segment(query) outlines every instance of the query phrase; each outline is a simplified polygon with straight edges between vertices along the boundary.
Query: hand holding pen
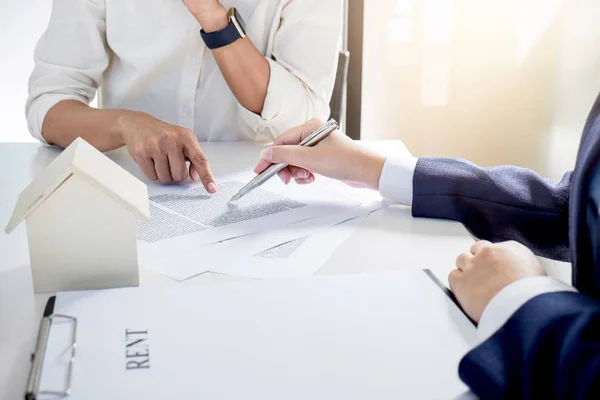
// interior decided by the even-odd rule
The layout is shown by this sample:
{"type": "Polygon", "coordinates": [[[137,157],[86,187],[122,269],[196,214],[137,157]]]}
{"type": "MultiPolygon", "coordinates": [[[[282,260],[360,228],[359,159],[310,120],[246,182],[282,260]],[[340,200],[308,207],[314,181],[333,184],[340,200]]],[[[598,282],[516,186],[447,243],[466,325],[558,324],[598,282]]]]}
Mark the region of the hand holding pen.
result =
{"type": "MultiPolygon", "coordinates": [[[[262,185],[285,169],[290,166],[286,163],[272,163],[272,165],[268,166],[246,185],[235,195],[231,198],[230,203],[238,200],[262,185]]],[[[301,137],[299,143],[295,143],[295,147],[299,147],[308,148],[316,145],[326,138],[333,132],[338,129],[338,123],[332,119],[327,122],[308,134],[307,136],[301,137]]]]}
{"type": "Polygon", "coordinates": [[[386,158],[370,150],[349,138],[338,130],[334,131],[314,147],[303,147],[297,145],[321,126],[322,122],[314,119],[301,126],[291,129],[285,133],[274,142],[273,146],[263,151],[261,160],[255,168],[254,172],[261,173],[275,163],[289,164],[289,166],[278,173],[283,182],[287,184],[293,179],[299,184],[308,184],[313,182],[316,174],[344,181],[353,186],[366,187],[378,190],[382,168],[386,158]]]}

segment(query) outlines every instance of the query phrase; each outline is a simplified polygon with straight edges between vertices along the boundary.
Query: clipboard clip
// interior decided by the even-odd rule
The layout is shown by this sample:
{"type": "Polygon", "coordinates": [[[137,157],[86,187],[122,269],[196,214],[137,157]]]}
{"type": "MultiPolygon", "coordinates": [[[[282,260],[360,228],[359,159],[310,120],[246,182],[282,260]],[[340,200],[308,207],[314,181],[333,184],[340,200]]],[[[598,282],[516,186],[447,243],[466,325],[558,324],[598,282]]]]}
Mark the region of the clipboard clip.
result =
{"type": "Polygon", "coordinates": [[[54,298],[51,298],[47,305],[41,324],[37,340],[34,354],[32,356],[32,365],[25,395],[25,400],[35,400],[38,395],[43,394],[47,394],[65,397],[71,394],[73,367],[77,344],[76,340],[77,328],[77,318],[72,316],[52,312],[54,305],[54,298]],[[69,358],[68,371],[64,389],[40,389],[40,384],[44,357],[52,323],[57,319],[69,320],[72,324],[71,353],[69,358]]]}

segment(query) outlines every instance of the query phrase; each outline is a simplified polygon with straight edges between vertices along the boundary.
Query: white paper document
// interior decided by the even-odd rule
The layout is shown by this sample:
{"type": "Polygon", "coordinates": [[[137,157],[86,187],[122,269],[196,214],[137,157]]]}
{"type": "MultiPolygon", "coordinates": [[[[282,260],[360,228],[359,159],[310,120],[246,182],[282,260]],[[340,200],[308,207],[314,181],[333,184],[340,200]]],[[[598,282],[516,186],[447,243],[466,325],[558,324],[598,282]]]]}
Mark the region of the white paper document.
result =
{"type": "Polygon", "coordinates": [[[272,230],[245,236],[202,247],[192,246],[186,249],[180,246],[177,252],[169,252],[162,255],[156,255],[153,262],[144,264],[144,266],[178,281],[182,281],[209,271],[225,274],[256,278],[289,277],[309,276],[314,274],[344,240],[356,229],[358,222],[341,226],[327,234],[318,236],[321,240],[314,248],[310,255],[299,252],[296,257],[285,260],[254,256],[266,250],[272,249],[282,244],[323,232],[328,228],[365,215],[380,207],[380,202],[307,219],[272,230]],[[307,263],[300,265],[300,254],[307,255],[307,263]]]}
{"type": "Polygon", "coordinates": [[[322,267],[344,241],[352,235],[368,215],[363,215],[319,231],[311,235],[298,238],[257,253],[249,257],[228,260],[222,259],[215,263],[215,267],[210,271],[222,274],[261,279],[271,279],[300,278],[312,276],[322,267]]]}
{"type": "MultiPolygon", "coordinates": [[[[214,229],[232,226],[241,223],[267,217],[287,211],[307,207],[307,204],[284,197],[260,188],[255,190],[240,200],[232,203],[228,201],[244,186],[243,182],[233,181],[223,183],[218,186],[219,191],[211,196],[202,186],[181,191],[150,196],[151,218],[148,222],[139,221],[138,226],[138,238],[144,242],[151,243],[162,241],[197,232],[209,231],[210,235],[205,235],[201,240],[210,242],[227,239],[238,233],[231,233],[226,230],[222,233],[216,233],[214,229]]],[[[251,233],[253,227],[246,225],[251,233]]]]}
{"type": "Polygon", "coordinates": [[[218,186],[218,192],[212,195],[199,185],[181,188],[165,188],[163,193],[153,193],[150,197],[150,209],[151,217],[148,222],[138,221],[138,245],[140,265],[150,268],[154,268],[164,261],[179,257],[179,261],[185,260],[189,263],[195,262],[195,258],[182,258],[181,255],[189,255],[203,246],[255,233],[268,231],[311,218],[347,212],[361,204],[318,187],[305,189],[301,191],[296,188],[286,187],[280,182],[272,180],[260,188],[255,190],[236,202],[229,203],[230,198],[242,188],[252,175],[248,174],[241,174],[235,179],[221,180],[218,186]]]}
{"type": "Polygon", "coordinates": [[[260,188],[255,190],[240,200],[232,203],[228,202],[245,184],[237,181],[220,183],[218,192],[212,195],[208,194],[202,186],[178,192],[157,195],[150,197],[151,210],[154,214],[148,222],[140,222],[138,228],[138,237],[143,241],[151,243],[213,228],[220,228],[281,213],[287,211],[304,207],[308,205],[260,188]]]}
{"type": "MultiPolygon", "coordinates": [[[[409,270],[395,274],[244,282],[216,285],[193,285],[159,288],[137,288],[91,292],[59,293],[54,312],[77,317],[77,348],[73,368],[70,400],[104,400],[188,398],[201,399],[348,399],[452,399],[467,389],[456,374],[460,359],[476,342],[476,329],[449,298],[420,270],[409,270]]],[[[65,388],[72,329],[71,323],[57,320],[52,324],[41,376],[40,390],[65,388]]],[[[47,395],[39,395],[40,400],[57,399],[47,395]]]]}

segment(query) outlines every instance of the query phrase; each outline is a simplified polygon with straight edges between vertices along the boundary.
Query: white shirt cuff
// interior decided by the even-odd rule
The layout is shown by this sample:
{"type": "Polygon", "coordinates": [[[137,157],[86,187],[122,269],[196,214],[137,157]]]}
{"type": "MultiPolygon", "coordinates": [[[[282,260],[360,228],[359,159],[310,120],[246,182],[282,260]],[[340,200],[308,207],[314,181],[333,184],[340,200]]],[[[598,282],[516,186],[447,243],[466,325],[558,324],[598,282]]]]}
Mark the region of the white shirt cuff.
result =
{"type": "Polygon", "coordinates": [[[380,193],[384,198],[388,198],[400,204],[411,206],[413,194],[413,178],[418,158],[410,156],[399,158],[387,158],[384,164],[379,183],[379,189],[380,193]]]}
{"type": "Polygon", "coordinates": [[[478,327],[478,337],[481,343],[489,338],[508,321],[511,316],[528,301],[539,295],[546,293],[570,291],[568,292],[576,292],[575,288],[564,283],[554,278],[546,276],[541,276],[523,279],[515,282],[502,289],[490,302],[485,309],[480,320],[478,327]]]}

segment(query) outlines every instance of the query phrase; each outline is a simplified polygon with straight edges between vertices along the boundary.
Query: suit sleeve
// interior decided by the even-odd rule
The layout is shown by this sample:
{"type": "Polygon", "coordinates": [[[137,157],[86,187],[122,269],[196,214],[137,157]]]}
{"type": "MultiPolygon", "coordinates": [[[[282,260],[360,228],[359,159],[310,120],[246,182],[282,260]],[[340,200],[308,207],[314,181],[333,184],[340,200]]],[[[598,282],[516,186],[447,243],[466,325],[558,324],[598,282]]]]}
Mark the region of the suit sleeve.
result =
{"type": "Polygon", "coordinates": [[[566,292],[558,292],[545,294],[535,297],[519,309],[493,336],[466,355],[460,364],[459,371],[460,377],[480,398],[491,399],[600,399],[600,302],[578,293],[566,292]]]}
{"type": "Polygon", "coordinates": [[[562,261],[569,261],[568,220],[568,209],[571,179],[571,172],[567,173],[560,182],[554,183],[526,169],[509,166],[483,168],[464,160],[445,158],[419,158],[413,178],[413,197],[412,212],[414,217],[424,217],[450,219],[462,222],[474,236],[494,242],[510,240],[515,240],[527,246],[538,255],[562,261]]]}

